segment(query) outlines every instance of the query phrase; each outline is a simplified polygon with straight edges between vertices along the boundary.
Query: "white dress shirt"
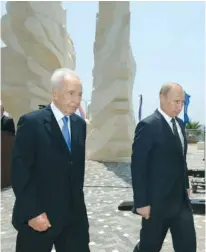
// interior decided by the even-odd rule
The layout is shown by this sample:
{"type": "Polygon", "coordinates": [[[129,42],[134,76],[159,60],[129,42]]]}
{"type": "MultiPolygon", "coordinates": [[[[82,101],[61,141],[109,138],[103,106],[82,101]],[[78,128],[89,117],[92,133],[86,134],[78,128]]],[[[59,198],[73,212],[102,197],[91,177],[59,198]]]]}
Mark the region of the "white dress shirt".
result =
{"type": "MultiPolygon", "coordinates": [[[[65,115],[57,108],[53,102],[52,102],[50,106],[51,106],[51,109],[57,121],[61,131],[62,131],[63,125],[64,124],[63,120],[62,120],[65,115]]],[[[67,115],[68,119],[68,127],[70,135],[70,140],[71,138],[71,132],[70,117],[68,116],[67,115]]]]}
{"type": "MultiPolygon", "coordinates": [[[[169,125],[173,133],[174,133],[173,130],[173,126],[171,120],[173,119],[165,113],[160,107],[158,110],[167,122],[169,125]]],[[[175,118],[175,124],[176,122],[177,129],[182,145],[183,151],[184,149],[184,139],[181,128],[179,124],[175,118]]]]}

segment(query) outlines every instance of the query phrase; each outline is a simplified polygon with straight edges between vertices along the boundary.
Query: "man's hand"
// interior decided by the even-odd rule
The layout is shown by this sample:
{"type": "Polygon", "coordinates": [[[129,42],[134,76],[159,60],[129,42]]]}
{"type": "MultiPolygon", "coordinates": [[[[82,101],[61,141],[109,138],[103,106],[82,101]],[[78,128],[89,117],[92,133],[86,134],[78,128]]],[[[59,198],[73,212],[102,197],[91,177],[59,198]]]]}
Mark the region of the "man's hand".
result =
{"type": "Polygon", "coordinates": [[[143,218],[148,219],[150,218],[150,206],[145,206],[147,207],[137,208],[136,211],[137,213],[143,217],[143,218]]]}
{"type": "Polygon", "coordinates": [[[49,221],[46,213],[44,213],[40,215],[30,220],[29,219],[28,225],[35,230],[41,232],[46,231],[49,227],[50,229],[51,225],[49,221]]]}

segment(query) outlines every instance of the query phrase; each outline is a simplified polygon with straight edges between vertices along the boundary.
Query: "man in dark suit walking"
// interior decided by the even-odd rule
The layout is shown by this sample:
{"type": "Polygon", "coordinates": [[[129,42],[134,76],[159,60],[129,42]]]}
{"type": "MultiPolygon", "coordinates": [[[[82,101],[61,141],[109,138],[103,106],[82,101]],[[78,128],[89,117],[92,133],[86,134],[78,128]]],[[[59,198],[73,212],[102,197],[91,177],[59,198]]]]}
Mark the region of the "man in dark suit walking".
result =
{"type": "Polygon", "coordinates": [[[184,92],[181,86],[175,83],[169,83],[162,86],[160,93],[160,108],[155,111],[152,115],[139,122],[136,128],[133,147],[131,167],[134,198],[134,211],[142,216],[142,227],[140,233],[140,241],[133,252],[158,252],[160,251],[168,229],[170,229],[172,237],[175,252],[196,252],[196,237],[193,218],[189,196],[189,185],[186,160],[187,147],[187,143],[183,121],[176,116],[181,112],[184,102],[184,92]]]}
{"type": "Polygon", "coordinates": [[[13,118],[10,117],[5,115],[5,112],[3,104],[1,104],[1,131],[3,131],[11,133],[13,135],[15,135],[15,126],[13,118]]]}
{"type": "Polygon", "coordinates": [[[89,252],[89,226],[84,199],[83,187],[85,167],[85,152],[86,124],[84,120],[74,113],[80,104],[82,96],[82,87],[81,82],[77,75],[72,70],[62,68],[55,71],[51,79],[52,89],[52,103],[44,108],[30,113],[23,116],[19,119],[16,137],[14,145],[12,163],[12,184],[16,199],[13,211],[13,216],[12,221],[13,225],[18,231],[16,246],[16,252],[50,252],[54,244],[56,252],[89,252]]]}

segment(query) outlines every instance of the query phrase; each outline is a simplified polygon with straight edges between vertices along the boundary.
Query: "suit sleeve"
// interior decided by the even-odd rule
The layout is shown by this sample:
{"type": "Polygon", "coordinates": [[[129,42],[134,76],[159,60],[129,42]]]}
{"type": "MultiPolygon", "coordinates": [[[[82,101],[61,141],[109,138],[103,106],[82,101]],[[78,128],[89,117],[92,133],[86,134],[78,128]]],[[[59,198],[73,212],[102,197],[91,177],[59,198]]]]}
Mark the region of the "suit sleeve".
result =
{"type": "Polygon", "coordinates": [[[185,166],[186,172],[186,189],[189,189],[190,188],[189,181],[188,173],[187,162],[185,161],[186,162],[185,166]]]}
{"type": "Polygon", "coordinates": [[[14,193],[16,197],[16,202],[15,204],[18,210],[18,217],[21,222],[26,222],[32,218],[35,217],[44,212],[43,210],[39,208],[36,196],[35,173],[35,158],[36,150],[35,135],[34,128],[35,126],[30,118],[24,116],[19,119],[17,131],[14,143],[13,151],[12,156],[12,186],[14,193]]]}
{"type": "Polygon", "coordinates": [[[150,150],[152,149],[153,143],[153,139],[152,134],[151,125],[148,124],[142,121],[136,126],[134,141],[132,146],[131,169],[132,181],[134,204],[135,209],[138,208],[144,207],[150,205],[150,202],[148,196],[148,170],[147,171],[148,166],[148,162],[150,150]]]}
{"type": "MultiPolygon", "coordinates": [[[[189,189],[190,188],[189,181],[188,171],[187,160],[187,153],[188,145],[187,141],[186,139],[185,147],[186,148],[184,158],[184,162],[185,166],[184,164],[185,174],[185,181],[186,189],[189,189]]],[[[179,118],[179,122],[181,125],[182,131],[185,137],[185,140],[186,138],[187,139],[186,135],[184,122],[180,119],[179,118]]]]}
{"type": "MultiPolygon", "coordinates": [[[[185,144],[186,148],[184,160],[185,162],[185,179],[186,189],[189,189],[190,188],[189,181],[188,171],[187,160],[187,150],[188,146],[187,141],[185,144]]],[[[185,136],[186,134],[184,129],[184,131],[185,136]]]]}
{"type": "Polygon", "coordinates": [[[86,130],[87,132],[86,127],[87,127],[86,122],[84,122],[83,129],[83,139],[84,137],[83,141],[84,145],[83,144],[83,149],[82,162],[83,174],[82,189],[84,185],[85,166],[85,162],[86,148],[86,130]]]}

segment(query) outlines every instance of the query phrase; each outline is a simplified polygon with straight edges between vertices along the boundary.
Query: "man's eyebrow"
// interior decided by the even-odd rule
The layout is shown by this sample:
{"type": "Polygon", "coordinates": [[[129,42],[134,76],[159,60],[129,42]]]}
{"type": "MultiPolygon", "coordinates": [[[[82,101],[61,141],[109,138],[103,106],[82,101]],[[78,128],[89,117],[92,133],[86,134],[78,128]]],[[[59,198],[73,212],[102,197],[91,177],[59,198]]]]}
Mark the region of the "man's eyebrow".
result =
{"type": "MultiPolygon", "coordinates": [[[[73,89],[69,89],[69,90],[66,91],[68,92],[75,92],[77,91],[73,89]]],[[[82,94],[84,92],[80,91],[82,92],[78,92],[82,94]]]]}
{"type": "Polygon", "coordinates": [[[73,92],[77,91],[73,89],[69,89],[66,91],[70,92],[73,91],[73,92]]]}

